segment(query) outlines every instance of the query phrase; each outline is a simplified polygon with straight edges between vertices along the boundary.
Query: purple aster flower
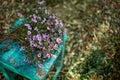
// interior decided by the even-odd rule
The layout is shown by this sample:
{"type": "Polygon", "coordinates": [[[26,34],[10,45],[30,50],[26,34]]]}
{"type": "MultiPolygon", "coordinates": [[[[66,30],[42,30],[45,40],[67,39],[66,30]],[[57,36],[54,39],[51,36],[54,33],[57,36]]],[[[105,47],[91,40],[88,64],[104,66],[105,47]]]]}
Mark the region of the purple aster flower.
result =
{"type": "Polygon", "coordinates": [[[49,16],[50,19],[52,19],[52,16],[49,16]]]}
{"type": "Polygon", "coordinates": [[[42,66],[42,64],[38,64],[38,67],[41,68],[42,66]]]}
{"type": "Polygon", "coordinates": [[[36,40],[36,36],[34,34],[33,39],[34,40],[36,40]]]}
{"type": "Polygon", "coordinates": [[[42,36],[45,40],[46,37],[46,34],[42,34],[42,36]]]}
{"type": "Polygon", "coordinates": [[[41,21],[43,22],[41,22],[42,24],[46,22],[46,18],[43,18],[45,19],[41,21]]]}
{"type": "Polygon", "coordinates": [[[38,14],[38,10],[35,10],[35,13],[38,14]]]}
{"type": "Polygon", "coordinates": [[[32,29],[29,25],[28,28],[27,26],[28,30],[32,30],[32,29]]]}
{"type": "Polygon", "coordinates": [[[24,16],[20,13],[18,13],[18,16],[21,18],[24,16]]]}
{"type": "Polygon", "coordinates": [[[58,45],[56,43],[53,47],[53,49],[58,50],[58,45]]]}
{"type": "Polygon", "coordinates": [[[39,41],[39,45],[42,45],[41,41],[39,41]]]}
{"type": "Polygon", "coordinates": [[[60,21],[59,26],[62,27],[63,27],[63,25],[62,21],[60,21]]]}
{"type": "Polygon", "coordinates": [[[45,1],[42,1],[38,2],[39,5],[41,5],[45,3],[45,1]]]}
{"type": "Polygon", "coordinates": [[[31,31],[28,31],[27,34],[30,35],[31,33],[31,31]]]}
{"type": "Polygon", "coordinates": [[[36,27],[33,29],[36,31],[38,31],[38,28],[36,27]]]}
{"type": "Polygon", "coordinates": [[[58,19],[55,19],[55,22],[58,23],[59,23],[58,19]]]}
{"type": "Polygon", "coordinates": [[[32,47],[34,43],[31,39],[29,42],[30,42],[30,46],[32,47]]]}
{"type": "Polygon", "coordinates": [[[55,20],[55,25],[56,27],[59,23],[59,22],[56,18],[55,20]]]}
{"type": "Polygon", "coordinates": [[[30,27],[30,24],[23,24],[25,25],[23,26],[30,27]]]}
{"type": "Polygon", "coordinates": [[[55,19],[56,17],[57,16],[53,15],[52,18],[55,19]]]}
{"type": "Polygon", "coordinates": [[[33,44],[34,47],[37,47],[37,44],[33,44]]]}
{"type": "Polygon", "coordinates": [[[42,38],[40,34],[39,34],[37,35],[36,36],[37,39],[40,43],[42,40],[42,38]]]}
{"type": "Polygon", "coordinates": [[[50,54],[47,54],[43,57],[46,58],[50,58],[50,54]]]}
{"type": "Polygon", "coordinates": [[[37,23],[37,20],[32,18],[31,21],[35,23],[37,23]]]}
{"type": "Polygon", "coordinates": [[[67,29],[65,27],[64,32],[65,33],[67,33],[67,29]]]}
{"type": "Polygon", "coordinates": [[[50,30],[50,28],[51,27],[47,26],[47,30],[50,30]]]}
{"type": "Polygon", "coordinates": [[[36,19],[38,17],[34,14],[33,13],[33,18],[36,19]]]}
{"type": "Polygon", "coordinates": [[[41,53],[39,53],[37,55],[39,59],[41,57],[41,53]]]}
{"type": "Polygon", "coordinates": [[[59,45],[62,41],[60,38],[57,38],[56,41],[59,45]]]}

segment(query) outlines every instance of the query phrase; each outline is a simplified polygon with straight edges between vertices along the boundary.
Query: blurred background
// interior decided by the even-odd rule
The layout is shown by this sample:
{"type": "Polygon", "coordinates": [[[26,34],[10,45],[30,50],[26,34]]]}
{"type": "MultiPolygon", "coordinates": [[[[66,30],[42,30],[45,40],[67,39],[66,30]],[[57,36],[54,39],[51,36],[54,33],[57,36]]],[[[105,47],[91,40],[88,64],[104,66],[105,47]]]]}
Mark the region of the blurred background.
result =
{"type": "MultiPolygon", "coordinates": [[[[50,13],[54,13],[55,14],[63,21],[64,25],[67,29],[68,40],[67,40],[66,44],[63,68],[62,69],[59,75],[57,80],[119,80],[120,78],[120,0],[46,0],[46,6],[48,9],[50,13]]],[[[21,11],[23,15],[26,15],[29,10],[33,8],[39,0],[0,0],[0,40],[2,40],[9,29],[14,23],[18,18],[17,13],[21,11]]],[[[52,71],[49,76],[47,80],[51,80],[52,77],[55,71],[52,71]]],[[[17,77],[20,77],[20,80],[23,80],[23,78],[19,76],[17,77]]],[[[3,78],[1,73],[0,78],[3,78]]]]}

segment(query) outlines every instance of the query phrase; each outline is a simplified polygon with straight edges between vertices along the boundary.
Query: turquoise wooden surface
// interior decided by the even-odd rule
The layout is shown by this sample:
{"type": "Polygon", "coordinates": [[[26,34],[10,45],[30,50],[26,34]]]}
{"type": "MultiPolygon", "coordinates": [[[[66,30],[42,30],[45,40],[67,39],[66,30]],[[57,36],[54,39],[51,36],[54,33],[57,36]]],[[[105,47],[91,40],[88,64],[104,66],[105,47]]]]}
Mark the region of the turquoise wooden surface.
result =
{"type": "MultiPolygon", "coordinates": [[[[7,69],[15,73],[27,78],[31,80],[45,80],[46,76],[49,74],[50,70],[50,68],[54,65],[56,68],[56,72],[53,78],[53,80],[56,80],[56,78],[58,74],[59,73],[62,66],[62,61],[64,53],[64,49],[66,38],[67,40],[67,35],[65,34],[64,33],[63,42],[60,46],[59,44],[59,51],[57,52],[53,51],[52,53],[52,57],[51,58],[46,60],[42,67],[42,70],[39,71],[36,67],[29,63],[25,62],[24,61],[24,60],[26,57],[23,52],[21,47],[18,43],[17,41],[11,41],[10,39],[6,39],[1,43],[0,44],[0,69],[3,73],[6,79],[7,80],[13,80],[14,75],[10,76],[12,75],[9,75],[9,72],[4,69],[7,69]]],[[[22,25],[22,22],[24,19],[25,18],[18,20],[15,24],[10,30],[8,33],[9,35],[13,30],[14,29],[20,26],[21,23],[22,25]]]]}

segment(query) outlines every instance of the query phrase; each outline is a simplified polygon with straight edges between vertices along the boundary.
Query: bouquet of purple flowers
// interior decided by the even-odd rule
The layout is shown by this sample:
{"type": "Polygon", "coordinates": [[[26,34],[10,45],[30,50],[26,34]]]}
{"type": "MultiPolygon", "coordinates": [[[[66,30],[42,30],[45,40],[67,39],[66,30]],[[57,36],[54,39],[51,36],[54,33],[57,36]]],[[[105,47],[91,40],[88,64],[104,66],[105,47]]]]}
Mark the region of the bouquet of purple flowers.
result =
{"type": "MultiPolygon", "coordinates": [[[[44,1],[40,1],[42,2],[38,2],[37,8],[33,9],[35,10],[30,11],[30,15],[29,13],[28,17],[24,17],[26,19],[21,26],[22,27],[17,28],[13,34],[16,34],[11,38],[17,39],[20,43],[24,52],[27,56],[28,57],[24,60],[27,62],[32,62],[36,64],[41,68],[41,66],[44,62],[47,59],[51,57],[52,50],[58,51],[57,50],[59,49],[59,45],[62,44],[62,39],[63,35],[65,32],[65,31],[62,21],[57,19],[56,15],[52,14],[49,13],[45,7],[43,7],[44,3],[44,1]]],[[[18,16],[21,18],[23,18],[23,16],[21,13],[18,13],[18,16]]]]}

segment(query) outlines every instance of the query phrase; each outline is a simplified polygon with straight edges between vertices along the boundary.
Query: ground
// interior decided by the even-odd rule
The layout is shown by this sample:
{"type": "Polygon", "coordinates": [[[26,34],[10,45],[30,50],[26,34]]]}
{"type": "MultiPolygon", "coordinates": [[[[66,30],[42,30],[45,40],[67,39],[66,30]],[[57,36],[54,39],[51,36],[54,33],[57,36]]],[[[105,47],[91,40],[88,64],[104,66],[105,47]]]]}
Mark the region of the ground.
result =
{"type": "MultiPolygon", "coordinates": [[[[120,68],[118,67],[120,64],[119,62],[120,58],[120,30],[119,25],[120,27],[120,1],[118,0],[102,0],[104,1],[98,0],[63,0],[63,2],[53,2],[48,5],[48,8],[50,12],[55,14],[63,21],[65,26],[67,29],[68,41],[67,39],[64,61],[64,65],[58,77],[61,80],[61,79],[66,80],[118,80],[120,77],[120,68]]],[[[3,35],[4,31],[5,33],[9,27],[13,25],[14,21],[18,19],[17,16],[17,12],[22,11],[24,15],[30,8],[34,6],[34,2],[21,1],[15,0],[17,1],[11,0],[13,1],[7,0],[1,0],[0,4],[2,3],[1,7],[0,5],[0,10],[2,13],[0,13],[0,30],[1,30],[0,34],[1,38],[5,36],[5,34],[3,35]],[[23,9],[25,6],[24,11],[23,9]]],[[[54,71],[50,73],[48,80],[50,80],[52,75],[53,75],[54,71]]]]}

